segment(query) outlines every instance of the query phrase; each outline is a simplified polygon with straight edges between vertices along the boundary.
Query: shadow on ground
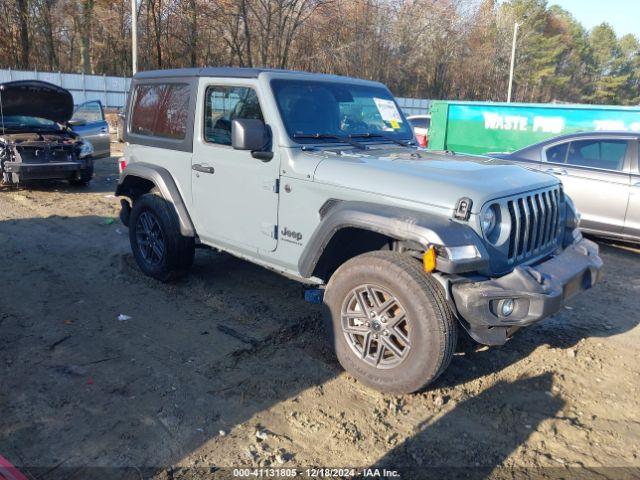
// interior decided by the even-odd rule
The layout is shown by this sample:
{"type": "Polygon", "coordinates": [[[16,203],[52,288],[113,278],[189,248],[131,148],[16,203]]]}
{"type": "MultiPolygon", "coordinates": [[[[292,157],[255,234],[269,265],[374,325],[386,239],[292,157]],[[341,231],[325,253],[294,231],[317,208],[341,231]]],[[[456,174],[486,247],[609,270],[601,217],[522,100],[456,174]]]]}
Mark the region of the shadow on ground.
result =
{"type": "MultiPolygon", "coordinates": [[[[117,234],[114,226],[105,226],[104,216],[38,219],[0,220],[2,284],[12,286],[0,293],[0,411],[0,452],[36,479],[140,478],[140,469],[151,468],[153,473],[160,473],[216,436],[250,419],[257,413],[334,378],[341,372],[321,338],[320,308],[303,302],[300,285],[252,264],[208,251],[199,251],[191,277],[175,285],[163,285],[141,275],[132,263],[125,235],[117,234]],[[119,322],[118,315],[125,314],[132,318],[119,322]]],[[[562,407],[562,400],[549,394],[552,378],[550,373],[510,383],[499,383],[461,404],[432,424],[420,426],[415,436],[389,452],[377,463],[411,472],[424,467],[476,466],[491,469],[510,455],[544,419],[553,417],[562,407]],[[460,442],[472,428],[476,439],[470,449],[460,442]],[[470,425],[470,412],[484,421],[470,425]],[[492,455],[482,454],[490,443],[492,455]],[[527,420],[518,415],[521,409],[527,412],[527,420]]],[[[586,336],[605,336],[620,333],[638,324],[636,316],[621,315],[610,329],[599,322],[617,308],[613,292],[611,300],[585,296],[585,306],[591,310],[590,321],[582,321],[579,311],[563,311],[558,317],[521,333],[504,347],[482,351],[467,347],[463,356],[458,356],[434,387],[454,387],[505,368],[529,355],[540,343],[568,349],[586,336]]],[[[629,251],[603,247],[609,261],[624,265],[638,256],[629,251]]]]}
{"type": "Polygon", "coordinates": [[[417,434],[390,451],[371,468],[395,470],[401,473],[403,478],[411,479],[432,478],[485,478],[515,450],[526,441],[529,436],[544,420],[555,417],[565,404],[561,398],[550,395],[553,379],[550,373],[540,375],[512,382],[500,381],[478,395],[463,402],[431,424],[421,427],[417,434]]]}

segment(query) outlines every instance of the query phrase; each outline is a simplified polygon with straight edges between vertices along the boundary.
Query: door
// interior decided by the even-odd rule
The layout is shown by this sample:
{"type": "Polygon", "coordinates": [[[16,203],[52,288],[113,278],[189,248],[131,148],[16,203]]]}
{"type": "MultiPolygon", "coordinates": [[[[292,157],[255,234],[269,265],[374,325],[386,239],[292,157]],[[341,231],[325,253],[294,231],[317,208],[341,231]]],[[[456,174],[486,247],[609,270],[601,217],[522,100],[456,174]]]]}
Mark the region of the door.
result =
{"type": "Polygon", "coordinates": [[[264,120],[257,90],[250,84],[208,84],[202,79],[199,89],[196,127],[199,133],[194,140],[192,167],[192,179],[193,211],[199,235],[215,244],[226,244],[233,249],[250,251],[274,251],[277,244],[277,223],[279,166],[277,152],[270,161],[262,161],[253,157],[250,151],[235,150],[231,145],[231,121],[236,118],[264,120]]]}
{"type": "Polygon", "coordinates": [[[556,176],[562,181],[564,190],[572,199],[581,215],[580,227],[589,231],[616,234],[622,234],[629,197],[629,185],[630,179],[628,171],[629,150],[629,140],[622,138],[600,138],[581,138],[548,147],[545,151],[546,164],[543,164],[543,170],[556,176]]]}
{"type": "Polygon", "coordinates": [[[637,140],[631,143],[632,156],[630,184],[630,192],[629,203],[625,220],[624,234],[640,240],[640,142],[637,140]]]}
{"type": "Polygon", "coordinates": [[[94,157],[101,157],[110,156],[110,139],[108,123],[105,118],[102,106],[100,100],[86,102],[81,104],[75,109],[71,122],[74,124],[72,128],[77,133],[92,144],[94,149],[94,157]]]}

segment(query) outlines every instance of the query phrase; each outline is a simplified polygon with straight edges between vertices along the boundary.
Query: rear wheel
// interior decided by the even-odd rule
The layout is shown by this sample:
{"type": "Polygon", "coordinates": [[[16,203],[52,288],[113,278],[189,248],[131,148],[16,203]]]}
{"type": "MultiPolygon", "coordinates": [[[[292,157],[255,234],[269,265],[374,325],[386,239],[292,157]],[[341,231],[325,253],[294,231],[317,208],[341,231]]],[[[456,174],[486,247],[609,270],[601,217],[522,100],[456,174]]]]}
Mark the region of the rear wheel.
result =
{"type": "Polygon", "coordinates": [[[457,325],[438,284],[422,270],[420,262],[401,253],[380,251],[363,254],[348,261],[335,272],[327,286],[325,298],[337,356],[342,366],[359,381],[380,391],[394,393],[408,393],[421,389],[434,380],[445,370],[451,360],[457,340],[457,325]]]}
{"type": "Polygon", "coordinates": [[[172,204],[155,194],[144,194],[134,202],[129,221],[129,236],[133,254],[138,265],[144,273],[163,282],[167,282],[178,278],[186,274],[193,262],[195,249],[194,238],[184,236],[180,233],[178,217],[172,204]]]}

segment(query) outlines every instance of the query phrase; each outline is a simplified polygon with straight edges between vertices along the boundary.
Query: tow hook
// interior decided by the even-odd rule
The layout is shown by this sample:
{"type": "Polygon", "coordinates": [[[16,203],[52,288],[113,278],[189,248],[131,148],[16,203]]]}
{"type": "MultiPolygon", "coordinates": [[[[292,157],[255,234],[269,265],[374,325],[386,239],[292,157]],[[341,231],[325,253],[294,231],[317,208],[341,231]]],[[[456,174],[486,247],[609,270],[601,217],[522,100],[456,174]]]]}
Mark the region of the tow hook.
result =
{"type": "Polygon", "coordinates": [[[545,279],[544,275],[540,272],[532,268],[527,266],[528,267],[524,267],[524,269],[538,284],[543,285],[544,285],[545,281],[545,279]]]}

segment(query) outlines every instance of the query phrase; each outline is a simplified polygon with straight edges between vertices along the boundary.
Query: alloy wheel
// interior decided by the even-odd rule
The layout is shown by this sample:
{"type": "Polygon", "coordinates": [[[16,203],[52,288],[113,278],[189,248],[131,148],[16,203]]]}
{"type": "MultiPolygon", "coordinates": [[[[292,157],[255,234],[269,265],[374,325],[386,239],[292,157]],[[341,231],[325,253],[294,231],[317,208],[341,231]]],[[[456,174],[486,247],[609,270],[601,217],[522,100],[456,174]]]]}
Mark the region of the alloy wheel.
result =
{"type": "Polygon", "coordinates": [[[136,225],[136,239],[139,251],[146,263],[150,266],[157,266],[162,262],[165,252],[165,243],[161,228],[159,223],[153,214],[145,211],[139,215],[136,225]]]}
{"type": "Polygon", "coordinates": [[[411,348],[410,337],[410,327],[406,312],[396,296],[383,287],[370,284],[365,284],[353,288],[346,297],[343,303],[341,313],[341,324],[344,336],[353,352],[366,363],[377,368],[384,369],[396,367],[406,358],[411,348]]]}

